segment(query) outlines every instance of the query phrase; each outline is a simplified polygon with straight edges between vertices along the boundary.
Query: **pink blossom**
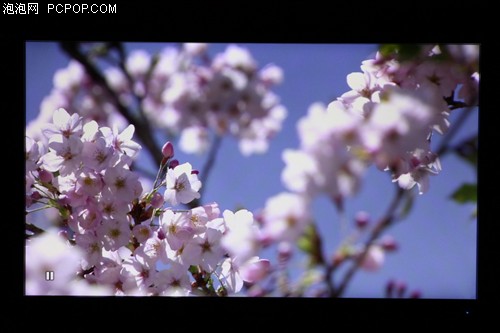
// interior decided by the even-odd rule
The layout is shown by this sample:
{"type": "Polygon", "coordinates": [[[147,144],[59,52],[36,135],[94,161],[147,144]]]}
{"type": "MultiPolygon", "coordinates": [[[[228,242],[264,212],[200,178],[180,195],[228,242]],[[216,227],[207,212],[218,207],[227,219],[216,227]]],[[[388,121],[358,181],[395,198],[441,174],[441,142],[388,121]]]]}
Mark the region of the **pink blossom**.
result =
{"type": "Polygon", "coordinates": [[[184,43],[183,46],[183,48],[189,55],[194,56],[202,54],[205,52],[206,52],[208,45],[205,43],[184,43]]]}
{"type": "Polygon", "coordinates": [[[184,129],[181,133],[179,141],[179,146],[183,152],[190,154],[201,154],[206,152],[210,146],[209,133],[207,128],[199,126],[192,126],[184,129]]]}
{"type": "Polygon", "coordinates": [[[65,176],[73,172],[79,168],[81,163],[81,153],[83,145],[80,139],[74,136],[67,138],[60,136],[52,136],[49,145],[50,151],[41,157],[43,168],[51,172],[59,171],[61,175],[65,176]]]}
{"type": "Polygon", "coordinates": [[[130,124],[120,133],[117,126],[113,126],[113,128],[104,127],[100,128],[100,130],[106,140],[107,144],[111,146],[118,152],[126,155],[132,158],[136,156],[141,148],[139,144],[132,140],[135,129],[134,125],[130,124]]]}
{"type": "Polygon", "coordinates": [[[188,162],[177,166],[173,169],[168,169],[166,177],[166,188],[164,194],[165,201],[167,201],[174,205],[181,203],[185,204],[191,202],[192,200],[200,198],[200,194],[198,192],[202,185],[197,175],[192,173],[192,166],[188,162]]]}
{"type": "Polygon", "coordinates": [[[241,266],[239,270],[241,278],[245,281],[251,283],[255,283],[261,280],[267,276],[270,271],[270,264],[269,260],[265,259],[261,259],[256,256],[251,258],[242,266],[241,266]]]}
{"type": "Polygon", "coordinates": [[[110,167],[105,170],[104,176],[104,180],[105,186],[112,194],[115,198],[115,200],[130,202],[135,198],[139,196],[142,192],[142,186],[138,179],[138,175],[134,173],[129,170],[119,167],[110,167]]]}
{"type": "MultiPolygon", "coordinates": [[[[102,220],[102,215],[98,208],[97,204],[91,201],[86,204],[86,206],[81,209],[76,210],[78,215],[77,219],[79,228],[86,230],[95,230],[100,224],[102,220]]],[[[73,216],[75,215],[77,214],[73,214],[73,216]]]]}
{"type": "Polygon", "coordinates": [[[83,143],[82,156],[82,160],[85,165],[97,171],[101,171],[110,166],[113,166],[118,158],[118,155],[115,155],[112,147],[107,144],[104,138],[99,137],[94,140],[90,141],[86,141],[83,143]]]}
{"type": "Polygon", "coordinates": [[[171,210],[166,210],[160,218],[160,224],[162,229],[166,236],[166,239],[170,246],[172,250],[177,250],[181,248],[187,241],[191,240],[194,234],[194,230],[191,224],[190,220],[186,214],[182,213],[175,213],[171,210]]]}
{"type": "Polygon", "coordinates": [[[101,192],[104,185],[102,178],[102,176],[91,169],[83,168],[81,172],[77,175],[76,185],[75,189],[78,194],[84,194],[90,196],[94,196],[101,192]]]}
{"type": "Polygon", "coordinates": [[[26,172],[33,171],[37,170],[35,169],[40,165],[39,160],[42,154],[42,145],[40,144],[36,141],[27,136],[25,138],[25,148],[26,168],[26,172]]]}
{"type": "Polygon", "coordinates": [[[151,262],[156,262],[160,260],[165,264],[172,262],[172,261],[167,255],[167,244],[165,240],[158,237],[158,233],[154,232],[149,238],[147,238],[143,245],[136,249],[135,254],[137,256],[141,256],[143,257],[151,262]]]}
{"type": "Polygon", "coordinates": [[[293,242],[301,235],[306,225],[308,225],[310,221],[309,210],[309,202],[305,197],[295,194],[283,192],[267,200],[263,213],[264,226],[263,231],[265,235],[276,241],[288,241],[293,242]]]}
{"type": "Polygon", "coordinates": [[[114,251],[128,244],[131,236],[130,223],[128,218],[124,220],[108,220],[101,224],[97,229],[97,234],[103,245],[106,250],[114,251]]]}
{"type": "Polygon", "coordinates": [[[385,253],[381,247],[377,245],[372,245],[369,249],[362,263],[361,264],[361,268],[365,270],[370,272],[374,272],[380,269],[384,262],[385,258],[385,253]]]}
{"type": "Polygon", "coordinates": [[[31,295],[63,295],[69,293],[69,282],[77,278],[77,273],[80,269],[80,263],[84,256],[84,252],[78,247],[72,246],[60,238],[55,229],[49,229],[43,234],[33,238],[27,242],[25,262],[26,270],[26,294],[31,295]],[[54,280],[47,281],[45,277],[48,271],[54,272],[54,280]]]}
{"type": "Polygon", "coordinates": [[[82,119],[79,115],[75,113],[70,116],[66,110],[62,108],[58,108],[53,114],[53,123],[48,123],[44,129],[43,132],[46,137],[49,138],[55,135],[60,135],[67,139],[73,136],[79,137],[82,133],[82,119]]]}
{"type": "Polygon", "coordinates": [[[243,280],[241,276],[237,265],[232,258],[227,258],[222,262],[221,269],[221,274],[220,272],[221,279],[224,283],[225,288],[229,294],[233,294],[237,293],[242,289],[243,285],[243,280]]]}
{"type": "Polygon", "coordinates": [[[139,243],[145,243],[153,234],[153,232],[150,226],[148,225],[149,221],[134,226],[132,230],[132,233],[139,243]]]}
{"type": "Polygon", "coordinates": [[[235,259],[237,264],[243,263],[244,262],[256,254],[260,249],[260,242],[261,234],[259,229],[253,218],[253,214],[246,209],[242,209],[234,213],[228,209],[223,212],[224,221],[228,230],[224,234],[221,240],[221,244],[229,253],[235,259]]]}
{"type": "Polygon", "coordinates": [[[155,280],[156,270],[154,264],[143,258],[139,256],[130,256],[124,260],[122,265],[122,269],[127,272],[134,278],[137,288],[141,291],[147,294],[150,290],[149,291],[149,286],[153,284],[155,280]]]}
{"type": "Polygon", "coordinates": [[[209,272],[214,271],[225,252],[223,248],[220,246],[220,242],[222,235],[220,231],[213,229],[207,229],[205,233],[201,235],[196,236],[191,243],[188,244],[187,247],[192,246],[198,246],[201,250],[201,260],[200,265],[204,270],[209,272]]]}
{"type": "Polygon", "coordinates": [[[96,231],[89,231],[84,233],[77,233],[75,236],[75,241],[78,246],[85,251],[86,255],[85,259],[86,263],[83,268],[89,268],[94,265],[98,263],[101,258],[102,249],[102,245],[95,232],[96,231]]]}
{"type": "Polygon", "coordinates": [[[147,51],[141,50],[135,50],[131,52],[126,61],[125,66],[127,70],[133,77],[137,77],[144,76],[149,69],[151,61],[151,57],[147,51]]]}
{"type": "Polygon", "coordinates": [[[99,209],[102,214],[103,219],[110,220],[123,220],[132,207],[131,203],[126,201],[117,200],[112,192],[108,190],[104,189],[101,193],[101,195],[98,200],[99,209]]]}
{"type": "Polygon", "coordinates": [[[156,284],[160,296],[186,296],[190,295],[191,291],[191,284],[189,280],[188,276],[183,266],[173,264],[169,269],[162,270],[156,274],[156,284]]]}

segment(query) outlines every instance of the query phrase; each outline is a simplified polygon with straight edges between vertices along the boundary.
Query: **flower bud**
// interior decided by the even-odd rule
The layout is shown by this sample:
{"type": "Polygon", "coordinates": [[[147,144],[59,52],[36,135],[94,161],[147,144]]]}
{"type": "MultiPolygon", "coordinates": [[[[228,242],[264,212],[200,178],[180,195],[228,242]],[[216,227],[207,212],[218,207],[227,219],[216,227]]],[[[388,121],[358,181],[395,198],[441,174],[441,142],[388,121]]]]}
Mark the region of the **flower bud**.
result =
{"type": "Polygon", "coordinates": [[[280,262],[286,262],[291,258],[293,251],[291,244],[288,242],[280,242],[278,246],[278,257],[280,262]]]}
{"type": "Polygon", "coordinates": [[[178,160],[174,159],[175,160],[171,160],[169,164],[169,168],[172,169],[173,169],[180,164],[178,160]]]}
{"type": "Polygon", "coordinates": [[[168,141],[163,145],[162,149],[162,153],[164,157],[168,159],[174,156],[174,151],[173,144],[169,141],[168,141]]]}
{"type": "Polygon", "coordinates": [[[38,200],[42,198],[41,194],[37,191],[34,191],[31,195],[31,199],[34,200],[38,200]]]}
{"type": "Polygon", "coordinates": [[[158,238],[161,240],[165,239],[166,237],[165,233],[162,228],[159,228],[157,234],[158,238]]]}
{"type": "Polygon", "coordinates": [[[374,245],[369,248],[369,249],[360,266],[363,269],[370,272],[374,272],[378,270],[383,264],[384,262],[384,258],[385,258],[383,249],[379,246],[374,245]]]}
{"type": "Polygon", "coordinates": [[[394,251],[398,249],[398,244],[395,239],[391,236],[385,236],[381,241],[380,245],[381,245],[384,250],[390,252],[390,251],[394,251]]]}
{"type": "Polygon", "coordinates": [[[153,196],[151,200],[151,206],[154,208],[158,208],[162,207],[164,203],[164,199],[162,195],[160,193],[156,192],[153,196]]]}
{"type": "Polygon", "coordinates": [[[53,177],[52,173],[46,170],[43,170],[43,169],[39,171],[38,175],[40,180],[45,183],[49,183],[52,181],[53,177]]]}
{"type": "Polygon", "coordinates": [[[405,282],[399,282],[396,289],[397,289],[396,292],[398,297],[401,298],[403,297],[407,289],[407,286],[405,282]]]}
{"type": "Polygon", "coordinates": [[[386,297],[390,298],[391,297],[392,297],[395,287],[396,283],[395,281],[391,279],[391,280],[388,281],[386,285],[386,297]]]}
{"type": "Polygon", "coordinates": [[[359,229],[363,229],[368,225],[370,218],[369,214],[367,212],[363,211],[358,211],[355,217],[355,221],[356,225],[359,229]]]}
{"type": "Polygon", "coordinates": [[[246,282],[251,283],[255,283],[261,280],[269,274],[271,266],[269,260],[265,259],[258,259],[258,256],[250,260],[243,265],[240,269],[240,274],[242,279],[246,282]]]}

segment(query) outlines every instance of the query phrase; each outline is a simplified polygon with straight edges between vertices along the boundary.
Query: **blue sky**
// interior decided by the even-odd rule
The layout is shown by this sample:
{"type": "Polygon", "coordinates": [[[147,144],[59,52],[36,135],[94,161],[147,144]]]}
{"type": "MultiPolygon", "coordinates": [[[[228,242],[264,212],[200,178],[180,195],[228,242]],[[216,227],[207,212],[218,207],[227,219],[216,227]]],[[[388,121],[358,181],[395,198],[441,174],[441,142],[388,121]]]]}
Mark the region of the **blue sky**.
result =
{"type": "MultiPolygon", "coordinates": [[[[289,113],[282,130],[271,142],[269,151],[263,155],[241,156],[236,140],[228,137],[223,140],[215,166],[205,186],[203,202],[217,201],[222,209],[234,209],[241,205],[250,210],[255,210],[263,207],[267,198],[285,190],[280,178],[284,163],[281,158],[282,151],[287,148],[297,148],[299,141],[296,129],[297,120],[305,115],[310,104],[320,102],[327,104],[348,90],[346,75],[360,70],[361,61],[374,55],[377,45],[369,44],[237,44],[248,48],[260,66],[273,62],[284,70],[284,82],[274,89],[289,113]]],[[[385,284],[390,279],[405,281],[410,290],[419,289],[425,298],[476,298],[476,222],[469,219],[474,206],[457,204],[447,198],[462,182],[476,182],[476,171],[454,156],[448,155],[441,159],[443,171],[437,176],[431,178],[430,192],[418,197],[409,216],[387,231],[400,243],[400,249],[394,253],[387,254],[384,267],[376,273],[358,272],[346,292],[345,297],[383,297],[385,284]]],[[[27,42],[26,47],[26,122],[37,116],[42,98],[50,93],[54,71],[67,65],[68,59],[60,50],[56,42],[27,42]]],[[[347,217],[351,219],[358,210],[368,211],[375,219],[383,213],[390,201],[393,190],[389,175],[372,167],[365,175],[363,186],[356,197],[345,202],[347,217]]],[[[325,247],[330,254],[338,245],[341,238],[337,211],[326,198],[322,197],[314,201],[314,216],[324,237],[325,247]]],[[[478,132],[478,112],[474,111],[452,143],[478,132]]],[[[206,156],[183,155],[178,148],[175,156],[182,162],[190,162],[195,168],[202,169],[206,156]]],[[[127,50],[142,49],[152,52],[160,51],[166,45],[159,43],[126,43],[127,50]]],[[[211,44],[208,51],[212,55],[224,50],[227,44],[211,44]]],[[[451,124],[457,113],[451,113],[451,124]]],[[[300,261],[295,264],[295,269],[300,269],[300,261]]],[[[434,139],[438,142],[439,136],[435,134],[434,139]]]]}

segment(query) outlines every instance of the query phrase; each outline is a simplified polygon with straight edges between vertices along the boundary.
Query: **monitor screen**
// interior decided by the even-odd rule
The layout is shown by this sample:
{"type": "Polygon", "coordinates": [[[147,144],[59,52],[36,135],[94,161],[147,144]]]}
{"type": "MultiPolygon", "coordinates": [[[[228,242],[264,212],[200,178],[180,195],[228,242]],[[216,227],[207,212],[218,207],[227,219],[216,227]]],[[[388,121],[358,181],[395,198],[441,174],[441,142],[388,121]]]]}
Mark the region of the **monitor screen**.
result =
{"type": "Polygon", "coordinates": [[[340,299],[338,304],[355,307],[362,301],[378,300],[389,307],[432,300],[467,302],[456,311],[467,314],[478,295],[477,167],[479,108],[479,44],[365,44],[101,42],[30,41],[25,42],[26,106],[26,194],[25,295],[176,297],[198,296],[288,299],[340,299]]]}

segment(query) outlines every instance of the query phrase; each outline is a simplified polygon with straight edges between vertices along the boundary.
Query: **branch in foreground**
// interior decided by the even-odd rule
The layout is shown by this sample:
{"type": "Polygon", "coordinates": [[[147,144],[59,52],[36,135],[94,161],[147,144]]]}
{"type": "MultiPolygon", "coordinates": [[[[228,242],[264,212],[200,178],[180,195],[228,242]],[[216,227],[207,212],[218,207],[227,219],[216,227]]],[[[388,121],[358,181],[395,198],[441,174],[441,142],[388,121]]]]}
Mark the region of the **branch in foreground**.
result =
{"type": "Polygon", "coordinates": [[[104,77],[100,72],[98,68],[87,59],[84,54],[80,52],[79,46],[77,42],[62,42],[61,45],[62,49],[72,58],[78,61],[96,84],[102,87],[110,97],[117,109],[127,121],[135,126],[136,132],[140,140],[145,146],[158,166],[161,164],[161,147],[159,147],[152,134],[153,132],[147,121],[143,121],[132,114],[132,113],[126,106],[122,104],[115,92],[111,88],[104,77]]]}

